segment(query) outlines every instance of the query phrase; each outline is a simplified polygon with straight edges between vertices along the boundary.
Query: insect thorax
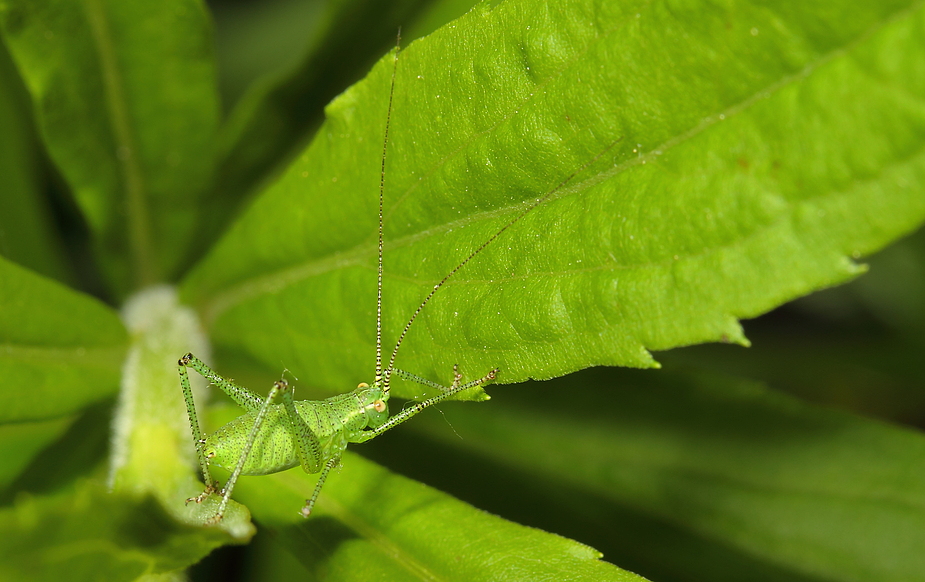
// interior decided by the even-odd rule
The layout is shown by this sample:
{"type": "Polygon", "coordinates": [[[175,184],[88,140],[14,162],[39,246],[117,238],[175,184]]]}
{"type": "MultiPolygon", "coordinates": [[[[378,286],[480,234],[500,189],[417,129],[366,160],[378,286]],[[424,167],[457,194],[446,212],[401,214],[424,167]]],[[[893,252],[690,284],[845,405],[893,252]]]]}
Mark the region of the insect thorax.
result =
{"type": "Polygon", "coordinates": [[[368,386],[364,383],[351,392],[337,395],[318,401],[296,401],[295,405],[298,413],[318,438],[323,439],[338,433],[350,433],[377,426],[383,422],[379,417],[387,413],[382,390],[368,386]]]}

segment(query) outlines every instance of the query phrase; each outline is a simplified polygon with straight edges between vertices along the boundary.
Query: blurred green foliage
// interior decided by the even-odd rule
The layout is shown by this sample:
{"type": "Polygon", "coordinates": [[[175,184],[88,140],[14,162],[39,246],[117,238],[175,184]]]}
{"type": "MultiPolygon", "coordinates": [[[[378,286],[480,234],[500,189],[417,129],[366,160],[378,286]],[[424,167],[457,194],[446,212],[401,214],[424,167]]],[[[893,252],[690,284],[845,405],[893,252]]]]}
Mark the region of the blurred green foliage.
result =
{"type": "MultiPolygon", "coordinates": [[[[192,579],[509,579],[674,580],[914,580],[925,570],[925,394],[917,361],[925,340],[925,197],[925,8],[915,2],[619,2],[510,0],[473,6],[471,1],[277,0],[266,2],[0,0],[0,579],[170,579],[189,566],[192,579]],[[224,527],[202,528],[213,504],[183,506],[197,491],[175,362],[185,351],[214,352],[216,368],[262,394],[285,368],[303,398],[342,392],[371,377],[374,362],[376,210],[386,116],[391,120],[385,178],[384,337],[387,351],[422,298],[466,256],[506,224],[514,224],[448,282],[416,321],[396,362],[402,368],[445,383],[457,362],[468,378],[501,367],[490,403],[451,403],[349,453],[308,521],[297,515],[316,478],[297,470],[240,480],[224,527]],[[403,40],[389,109],[395,33],[401,25],[403,40]]],[[[207,414],[212,428],[240,412],[217,398],[207,414]]],[[[395,383],[397,396],[420,399],[421,387],[395,383]]]]}

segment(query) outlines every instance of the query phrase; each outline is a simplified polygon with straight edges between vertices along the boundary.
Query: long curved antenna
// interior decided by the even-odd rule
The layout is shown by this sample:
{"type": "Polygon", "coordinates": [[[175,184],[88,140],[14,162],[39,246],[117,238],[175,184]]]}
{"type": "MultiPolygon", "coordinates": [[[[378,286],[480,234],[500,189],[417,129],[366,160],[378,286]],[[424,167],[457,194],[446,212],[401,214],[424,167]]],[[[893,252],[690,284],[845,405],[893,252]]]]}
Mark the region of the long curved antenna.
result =
{"type": "MultiPolygon", "coordinates": [[[[383,272],[383,213],[385,180],[386,158],[396,74],[401,37],[401,32],[399,28],[397,36],[390,87],[387,114],[385,127],[381,160],[380,175],[378,222],[378,266],[377,285],[376,362],[375,385],[379,385],[383,382],[382,363],[382,294],[383,272]]],[[[386,377],[384,390],[387,394],[389,389],[388,380],[386,377]]]]}
{"type": "Polygon", "coordinates": [[[623,139],[621,138],[612,143],[586,163],[569,175],[556,186],[545,194],[534,201],[490,237],[454,268],[438,283],[434,287],[414,312],[402,331],[392,352],[387,370],[387,376],[391,374],[400,347],[409,330],[416,318],[430,300],[444,284],[478,254],[493,242],[508,229],[571,182],[574,178],[596,162],[617,145],[623,139]]]}

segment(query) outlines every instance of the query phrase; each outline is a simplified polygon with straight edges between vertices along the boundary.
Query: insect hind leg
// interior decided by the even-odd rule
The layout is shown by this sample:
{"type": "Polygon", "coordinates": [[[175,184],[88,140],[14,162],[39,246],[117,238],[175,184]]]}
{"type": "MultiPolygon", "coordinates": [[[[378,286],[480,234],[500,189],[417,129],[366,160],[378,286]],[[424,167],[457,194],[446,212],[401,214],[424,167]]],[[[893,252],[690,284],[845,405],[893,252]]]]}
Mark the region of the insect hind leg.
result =
{"type": "Polygon", "coordinates": [[[203,446],[205,442],[199,424],[187,367],[193,367],[201,374],[200,370],[194,366],[193,362],[202,363],[190,353],[178,360],[178,366],[181,384],[188,415],[192,435],[197,454],[197,457],[206,487],[205,491],[197,497],[186,499],[187,503],[194,500],[199,503],[210,494],[218,490],[219,484],[212,477],[208,468],[208,462],[204,455],[203,446]]]}
{"type": "MultiPolygon", "coordinates": [[[[257,412],[261,406],[264,400],[261,396],[234,382],[219,375],[202,361],[191,353],[187,353],[178,362],[180,369],[181,383],[187,375],[186,368],[191,368],[219,388],[247,412],[257,412]]],[[[186,388],[184,384],[184,394],[186,397],[186,388]]]]}
{"type": "Polygon", "coordinates": [[[221,492],[222,496],[216,515],[205,523],[214,524],[222,519],[237,480],[242,471],[265,419],[268,411],[278,393],[286,393],[289,389],[288,383],[284,380],[278,380],[274,385],[255,416],[254,423],[248,435],[236,465],[224,488],[221,492]]]}

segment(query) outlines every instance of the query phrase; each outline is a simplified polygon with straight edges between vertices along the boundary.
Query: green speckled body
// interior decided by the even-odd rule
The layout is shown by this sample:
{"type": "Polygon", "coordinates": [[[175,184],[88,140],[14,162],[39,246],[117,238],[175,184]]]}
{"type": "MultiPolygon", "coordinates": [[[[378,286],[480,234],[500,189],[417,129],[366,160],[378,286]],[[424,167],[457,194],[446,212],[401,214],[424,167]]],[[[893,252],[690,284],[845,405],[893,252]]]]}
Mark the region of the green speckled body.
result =
{"type": "MultiPolygon", "coordinates": [[[[319,401],[298,401],[294,403],[296,411],[319,441],[320,449],[317,458],[317,466],[303,467],[309,473],[318,472],[326,459],[339,457],[349,442],[362,442],[364,429],[377,427],[388,418],[387,408],[378,410],[372,405],[378,401],[385,404],[381,389],[363,385],[353,391],[319,401]]],[[[268,408],[261,430],[255,435],[253,445],[240,473],[244,475],[265,475],[285,470],[300,464],[297,452],[297,443],[285,407],[279,403],[268,408]]],[[[249,412],[218,429],[206,438],[205,452],[210,464],[232,471],[242,454],[255,421],[256,412],[249,412]]]]}
{"type": "MultiPolygon", "coordinates": [[[[300,512],[305,517],[309,516],[329,473],[338,466],[347,444],[365,442],[403,423],[424,410],[469,389],[476,389],[495,379],[498,370],[494,369],[481,378],[464,383],[458,369],[454,366],[452,384],[446,386],[394,367],[403,340],[417,317],[437,291],[458,271],[513,224],[566,184],[567,180],[525,209],[474,250],[443,278],[424,299],[408,320],[387,360],[382,358],[383,204],[389,119],[387,114],[383,143],[379,195],[378,259],[375,374],[373,385],[362,384],[354,391],[319,401],[295,401],[289,384],[283,379],[276,382],[265,398],[219,375],[190,352],[178,360],[178,372],[205,488],[199,496],[186,500],[200,503],[215,492],[223,496],[215,514],[207,523],[215,523],[222,519],[239,475],[266,475],[301,465],[306,472],[319,474],[313,493],[300,512]],[[194,370],[232,398],[246,413],[204,438],[198,422],[188,368],[194,370]],[[390,419],[388,412],[389,383],[393,375],[438,390],[437,395],[406,407],[390,419]],[[210,475],[211,464],[230,470],[231,474],[224,488],[210,475]]],[[[391,109],[399,53],[396,45],[389,96],[389,113],[391,109]]]]}

